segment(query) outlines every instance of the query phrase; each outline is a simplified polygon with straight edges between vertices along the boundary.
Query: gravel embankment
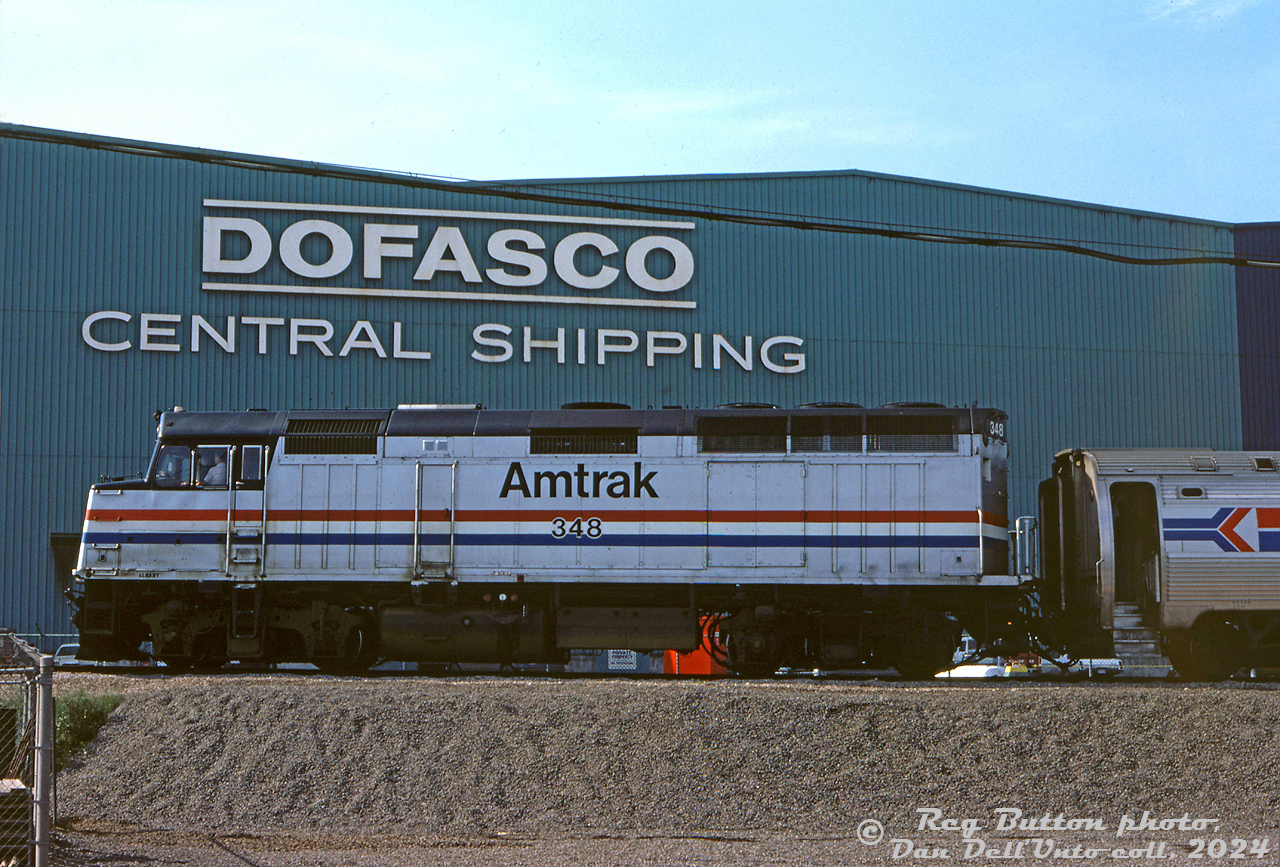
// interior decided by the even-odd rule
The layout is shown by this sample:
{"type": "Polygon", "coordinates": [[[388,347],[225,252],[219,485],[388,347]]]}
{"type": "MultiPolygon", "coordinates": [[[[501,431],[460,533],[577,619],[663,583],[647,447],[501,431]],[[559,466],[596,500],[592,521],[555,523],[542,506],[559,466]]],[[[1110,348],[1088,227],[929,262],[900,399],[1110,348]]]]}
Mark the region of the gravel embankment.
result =
{"type": "Polygon", "coordinates": [[[1271,833],[1280,809],[1280,690],[1171,685],[1005,684],[995,688],[861,683],[387,678],[362,680],[279,676],[87,680],[124,682],[126,698],[82,762],[59,776],[59,814],[65,820],[120,822],[213,834],[439,835],[555,839],[618,835],[682,835],[757,831],[772,835],[852,835],[859,821],[872,816],[903,833],[915,821],[917,807],[937,807],[949,816],[989,816],[996,806],[1117,820],[1123,812],[1216,817],[1238,833],[1271,833]]]}

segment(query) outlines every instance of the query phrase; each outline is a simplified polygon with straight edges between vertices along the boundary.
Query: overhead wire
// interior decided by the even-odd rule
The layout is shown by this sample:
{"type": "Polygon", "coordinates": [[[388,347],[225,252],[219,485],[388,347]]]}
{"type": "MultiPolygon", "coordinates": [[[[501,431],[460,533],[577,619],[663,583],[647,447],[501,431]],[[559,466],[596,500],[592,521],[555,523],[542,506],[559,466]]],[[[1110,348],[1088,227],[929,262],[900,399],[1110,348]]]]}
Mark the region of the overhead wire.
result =
{"type": "Polygon", "coordinates": [[[951,234],[944,231],[924,231],[873,224],[822,220],[807,216],[696,207],[671,203],[652,204],[532,192],[519,188],[467,183],[464,188],[470,191],[521,200],[589,207],[738,224],[777,227],[837,234],[864,235],[944,244],[1053,251],[1082,255],[1123,264],[1148,265],[1221,264],[1243,267],[1261,267],[1280,268],[1280,261],[1202,253],[1187,256],[1137,257],[1114,253],[1077,243],[1012,236],[951,234]]]}
{"type": "MultiPolygon", "coordinates": [[[[937,226],[878,220],[848,218],[832,220],[839,223],[872,226],[901,231],[918,231],[936,233],[937,226]]],[[[1139,249],[1184,251],[1198,249],[1168,244],[1141,243],[1130,240],[1117,240],[1113,241],[1094,239],[1091,243],[1103,246],[1112,246],[1139,249]]],[[[1060,237],[1004,231],[993,232],[972,230],[968,235],[974,237],[992,237],[1036,241],[1063,241],[1060,237]]],[[[670,206],[668,201],[649,197],[625,196],[614,193],[593,193],[598,197],[620,204],[670,206]]],[[[799,218],[803,215],[757,208],[749,209],[720,206],[718,212],[763,215],[782,218],[799,218]]],[[[548,186],[543,183],[465,181],[469,184],[560,191],[559,187],[548,186]]],[[[1007,198],[1016,198],[1017,194],[989,191],[990,195],[1007,198]]],[[[1101,206],[1085,206],[1097,210],[1102,210],[1101,206]]],[[[608,184],[614,179],[603,179],[608,184]]],[[[567,185],[579,182],[566,181],[567,185]]]]}
{"type": "MultiPolygon", "coordinates": [[[[711,222],[793,229],[800,231],[887,238],[949,245],[1059,252],[1123,264],[1150,266],[1218,264],[1240,267],[1280,268],[1280,259],[1233,256],[1185,248],[1161,247],[1156,249],[1182,249],[1192,255],[1168,256],[1132,256],[1100,249],[1079,240],[1000,233],[965,234],[939,227],[909,226],[866,221],[822,219],[808,215],[629,198],[604,193],[571,195],[544,185],[479,182],[261,157],[252,157],[193,148],[146,143],[0,124],[8,137],[75,145],[92,148],[277,172],[330,177],[367,182],[374,181],[459,194],[485,195],[509,200],[703,220],[711,222]]],[[[1131,249],[1145,246],[1130,243],[1094,240],[1091,244],[1118,245],[1131,249]]]]}

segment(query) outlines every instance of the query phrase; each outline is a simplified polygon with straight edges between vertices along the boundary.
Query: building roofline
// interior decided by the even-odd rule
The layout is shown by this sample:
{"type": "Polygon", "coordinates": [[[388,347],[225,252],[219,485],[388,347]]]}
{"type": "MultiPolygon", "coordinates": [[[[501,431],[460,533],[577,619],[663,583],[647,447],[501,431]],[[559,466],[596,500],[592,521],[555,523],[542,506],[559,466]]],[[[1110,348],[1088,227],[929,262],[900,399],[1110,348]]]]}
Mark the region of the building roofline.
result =
{"type": "Polygon", "coordinates": [[[405,172],[387,171],[329,163],[255,155],[188,146],[151,142],[4,123],[0,123],[0,137],[63,144],[149,156],[183,159],[192,161],[279,171],[290,171],[324,176],[359,177],[367,180],[406,184],[448,185],[452,189],[463,189],[471,182],[459,179],[405,172]]]}
{"type": "Polygon", "coordinates": [[[642,183],[690,181],[753,180],[760,179],[858,177],[976,193],[1065,206],[1152,218],[1173,220],[1223,228],[1233,228],[1238,224],[1183,215],[1114,206],[1091,202],[1026,193],[952,182],[855,169],[837,170],[813,170],[747,173],[705,173],[699,174],[540,179],[512,179],[489,181],[490,186],[509,185],[529,186],[610,183],[642,183]]]}
{"type": "Polygon", "coordinates": [[[4,123],[0,123],[0,138],[37,141],[246,168],[344,178],[460,192],[465,192],[470,187],[483,187],[482,195],[504,187],[530,188],[574,185],[753,180],[800,178],[866,178],[970,192],[1090,210],[1191,223],[1212,227],[1233,229],[1237,227],[1259,228],[1280,223],[1237,224],[1186,216],[1110,206],[1100,204],[942,181],[854,169],[748,173],[701,174],[533,179],[511,179],[480,181],[401,171],[382,170],[328,163],[266,156],[4,123]]]}

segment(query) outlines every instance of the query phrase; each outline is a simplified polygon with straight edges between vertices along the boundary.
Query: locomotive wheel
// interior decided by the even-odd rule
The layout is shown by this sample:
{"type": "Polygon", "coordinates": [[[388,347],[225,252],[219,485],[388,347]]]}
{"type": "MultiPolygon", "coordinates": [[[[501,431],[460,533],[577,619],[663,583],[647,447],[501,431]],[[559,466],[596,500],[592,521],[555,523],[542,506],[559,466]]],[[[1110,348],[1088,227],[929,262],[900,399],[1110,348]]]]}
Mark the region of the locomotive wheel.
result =
{"type": "Polygon", "coordinates": [[[903,619],[888,640],[887,659],[901,675],[910,680],[931,680],[937,673],[951,668],[958,643],[958,627],[945,615],[935,613],[922,616],[918,619],[903,619]]]}
{"type": "Polygon", "coordinates": [[[190,671],[198,673],[212,673],[221,669],[228,660],[225,650],[225,640],[213,630],[197,635],[194,640],[191,655],[169,655],[156,657],[159,661],[163,662],[171,674],[180,674],[190,671]]]}
{"type": "Polygon", "coordinates": [[[201,673],[211,673],[219,670],[230,660],[227,654],[226,635],[224,630],[214,629],[198,634],[193,642],[191,665],[193,671],[201,673]]]}
{"type": "Polygon", "coordinates": [[[736,629],[731,625],[726,639],[728,667],[741,676],[755,678],[771,676],[778,668],[777,637],[772,629],[751,618],[739,617],[736,629]]]}
{"type": "Polygon", "coordinates": [[[366,671],[379,660],[379,643],[375,629],[370,618],[362,617],[359,622],[351,627],[343,641],[339,657],[315,658],[311,660],[322,672],[337,674],[354,674],[366,671]]]}
{"type": "Polygon", "coordinates": [[[893,661],[893,667],[904,677],[909,680],[931,680],[937,674],[950,668],[953,660],[954,644],[949,643],[945,646],[936,643],[932,648],[927,643],[923,644],[913,652],[897,656],[893,661]]]}

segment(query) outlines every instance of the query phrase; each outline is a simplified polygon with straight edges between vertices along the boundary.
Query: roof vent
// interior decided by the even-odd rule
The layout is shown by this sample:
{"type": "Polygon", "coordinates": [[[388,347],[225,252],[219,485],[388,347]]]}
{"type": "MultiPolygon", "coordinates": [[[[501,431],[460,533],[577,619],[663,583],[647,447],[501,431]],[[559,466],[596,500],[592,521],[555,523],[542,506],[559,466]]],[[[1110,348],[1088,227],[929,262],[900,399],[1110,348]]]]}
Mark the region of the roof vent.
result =
{"type": "Polygon", "coordinates": [[[597,401],[582,401],[562,404],[560,408],[563,410],[627,410],[631,409],[630,405],[621,403],[597,401]]]}
{"type": "Polygon", "coordinates": [[[1212,472],[1218,469],[1215,458],[1211,456],[1192,456],[1191,459],[1194,470],[1198,472],[1212,472]]]}

